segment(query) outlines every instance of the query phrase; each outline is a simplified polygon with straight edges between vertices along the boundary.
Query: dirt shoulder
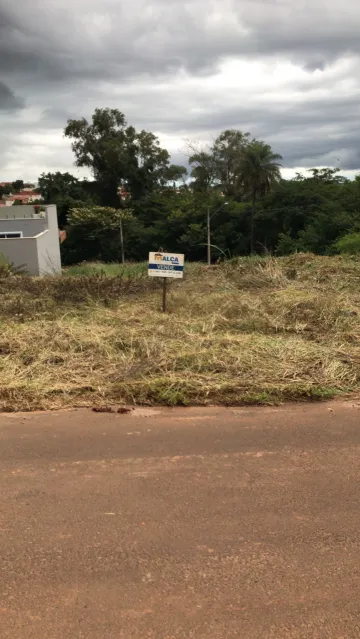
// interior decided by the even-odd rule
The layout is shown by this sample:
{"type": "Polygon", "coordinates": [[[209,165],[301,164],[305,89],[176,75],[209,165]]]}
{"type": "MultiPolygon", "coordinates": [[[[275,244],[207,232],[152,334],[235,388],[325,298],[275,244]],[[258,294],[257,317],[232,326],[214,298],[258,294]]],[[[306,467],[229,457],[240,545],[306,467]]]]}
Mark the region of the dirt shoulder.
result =
{"type": "Polygon", "coordinates": [[[360,550],[360,523],[358,485],[360,473],[360,401],[258,408],[137,409],[128,414],[95,413],[89,410],[0,415],[0,464],[2,483],[2,506],[0,514],[0,546],[3,559],[0,581],[2,600],[0,611],[3,638],[31,639],[77,637],[112,639],[176,638],[229,639],[240,636],[246,639],[309,639],[316,636],[357,638],[360,583],[355,570],[360,550]]]}

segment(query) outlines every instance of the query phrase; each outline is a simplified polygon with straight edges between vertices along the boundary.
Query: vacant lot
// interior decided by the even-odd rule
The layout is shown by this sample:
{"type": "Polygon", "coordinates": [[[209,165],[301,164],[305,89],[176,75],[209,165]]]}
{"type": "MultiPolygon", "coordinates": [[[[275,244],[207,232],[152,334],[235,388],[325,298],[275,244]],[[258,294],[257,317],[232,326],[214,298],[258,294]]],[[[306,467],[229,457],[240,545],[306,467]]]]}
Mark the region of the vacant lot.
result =
{"type": "Polygon", "coordinates": [[[0,280],[1,299],[0,376],[0,410],[27,410],[73,406],[131,402],[137,403],[188,404],[224,403],[232,404],[269,403],[292,399],[319,399],[360,390],[360,260],[338,257],[318,257],[300,254],[286,258],[244,259],[209,268],[199,264],[188,265],[184,282],[171,282],[169,296],[169,314],[160,313],[161,282],[146,277],[146,265],[107,268],[96,266],[88,266],[70,270],[61,278],[34,279],[25,277],[13,277],[0,280]]]}

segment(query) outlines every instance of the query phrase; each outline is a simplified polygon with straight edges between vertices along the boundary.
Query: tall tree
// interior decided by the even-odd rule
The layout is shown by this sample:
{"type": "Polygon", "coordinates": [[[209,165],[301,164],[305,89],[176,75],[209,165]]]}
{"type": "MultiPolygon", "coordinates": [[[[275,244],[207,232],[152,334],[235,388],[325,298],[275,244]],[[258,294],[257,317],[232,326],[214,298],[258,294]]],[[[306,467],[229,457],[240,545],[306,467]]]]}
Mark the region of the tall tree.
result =
{"type": "Polygon", "coordinates": [[[189,163],[192,167],[191,172],[191,177],[193,178],[192,187],[195,192],[205,192],[211,188],[216,184],[217,174],[214,155],[211,148],[209,151],[203,150],[199,150],[194,147],[190,146],[191,153],[189,157],[189,163]]]}
{"type": "Polygon", "coordinates": [[[181,165],[174,165],[169,166],[164,173],[164,178],[165,182],[174,188],[181,183],[181,187],[182,186],[186,185],[187,168],[181,165]]]}
{"type": "Polygon", "coordinates": [[[336,168],[324,168],[320,169],[316,168],[308,169],[311,174],[312,172],[312,177],[307,179],[312,179],[318,182],[329,184],[343,184],[349,181],[343,176],[339,175],[340,169],[336,168]]]}
{"type": "Polygon", "coordinates": [[[121,186],[130,192],[132,199],[138,199],[167,182],[167,172],[170,167],[170,155],[166,149],[161,148],[158,138],[151,132],[144,131],[137,132],[135,128],[127,125],[124,114],[116,109],[95,109],[91,123],[84,118],[80,120],[69,120],[65,130],[65,136],[73,140],[72,146],[76,159],[76,165],[89,167],[92,171],[95,178],[102,187],[102,203],[119,208],[118,187],[121,186]]]}
{"type": "Polygon", "coordinates": [[[68,196],[80,200],[84,194],[81,183],[76,177],[67,172],[63,173],[58,171],[54,173],[42,173],[38,180],[39,190],[45,201],[50,203],[60,196],[63,197],[68,196]]]}
{"type": "Polygon", "coordinates": [[[206,150],[198,150],[195,145],[189,144],[190,152],[189,162],[193,167],[191,175],[194,179],[193,188],[198,191],[204,191],[210,188],[215,188],[223,192],[228,197],[233,196],[240,196],[242,192],[241,175],[240,177],[241,164],[245,149],[249,143],[249,133],[244,133],[238,130],[230,129],[224,131],[215,139],[213,144],[206,150]]]}
{"type": "Polygon", "coordinates": [[[12,186],[13,192],[17,193],[22,189],[24,188],[24,181],[21,179],[16,179],[12,184],[12,186]]]}
{"type": "Polygon", "coordinates": [[[46,203],[57,205],[59,226],[64,226],[67,222],[67,217],[70,209],[82,206],[90,206],[96,202],[96,194],[92,194],[87,188],[87,185],[91,186],[90,182],[79,181],[76,177],[67,172],[63,173],[59,172],[44,174],[39,177],[38,182],[40,192],[46,203]]]}
{"type": "Polygon", "coordinates": [[[217,176],[224,194],[229,197],[242,195],[242,177],[241,172],[242,162],[245,151],[249,144],[249,133],[244,133],[238,130],[231,129],[224,131],[217,137],[213,146],[213,150],[217,176]]]}
{"type": "Polygon", "coordinates": [[[251,196],[251,205],[250,243],[251,253],[253,253],[255,248],[254,219],[255,221],[256,203],[258,198],[267,195],[275,185],[275,184],[281,180],[280,165],[278,161],[282,159],[282,156],[273,152],[271,146],[263,142],[257,140],[253,140],[246,146],[241,160],[239,178],[243,186],[245,192],[251,196]]]}

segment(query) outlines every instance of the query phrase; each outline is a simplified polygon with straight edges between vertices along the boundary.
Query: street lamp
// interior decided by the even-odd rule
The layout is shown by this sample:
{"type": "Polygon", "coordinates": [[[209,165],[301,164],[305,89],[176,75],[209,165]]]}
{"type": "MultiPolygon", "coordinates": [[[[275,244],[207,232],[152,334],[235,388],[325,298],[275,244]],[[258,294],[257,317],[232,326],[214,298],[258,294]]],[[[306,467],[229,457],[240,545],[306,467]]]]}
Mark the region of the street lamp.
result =
{"type": "MultiPolygon", "coordinates": [[[[123,265],[125,262],[124,245],[123,224],[123,220],[120,213],[119,222],[120,241],[121,251],[121,261],[123,265]]],[[[118,195],[120,199],[120,202],[126,202],[127,198],[129,197],[129,193],[126,191],[124,187],[120,186],[119,186],[117,190],[118,195]]]]}
{"type": "Polygon", "coordinates": [[[211,216],[210,213],[210,207],[208,207],[207,212],[207,263],[209,267],[211,264],[211,229],[210,224],[211,220],[217,212],[219,212],[223,207],[228,205],[228,202],[224,202],[211,216]]]}

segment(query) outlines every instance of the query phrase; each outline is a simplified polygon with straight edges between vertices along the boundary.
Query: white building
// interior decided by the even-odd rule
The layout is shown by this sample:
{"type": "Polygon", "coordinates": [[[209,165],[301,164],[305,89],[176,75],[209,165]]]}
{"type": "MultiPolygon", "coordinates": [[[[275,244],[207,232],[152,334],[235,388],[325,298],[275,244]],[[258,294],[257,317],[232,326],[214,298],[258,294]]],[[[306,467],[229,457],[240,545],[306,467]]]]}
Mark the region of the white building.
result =
{"type": "Polygon", "coordinates": [[[13,205],[0,208],[0,253],[10,262],[17,266],[23,266],[30,275],[36,275],[57,274],[61,273],[60,244],[56,205],[41,206],[36,208],[32,205],[13,205]]]}

